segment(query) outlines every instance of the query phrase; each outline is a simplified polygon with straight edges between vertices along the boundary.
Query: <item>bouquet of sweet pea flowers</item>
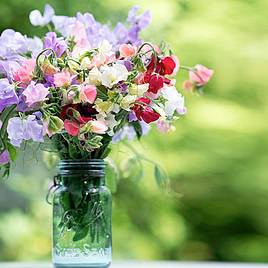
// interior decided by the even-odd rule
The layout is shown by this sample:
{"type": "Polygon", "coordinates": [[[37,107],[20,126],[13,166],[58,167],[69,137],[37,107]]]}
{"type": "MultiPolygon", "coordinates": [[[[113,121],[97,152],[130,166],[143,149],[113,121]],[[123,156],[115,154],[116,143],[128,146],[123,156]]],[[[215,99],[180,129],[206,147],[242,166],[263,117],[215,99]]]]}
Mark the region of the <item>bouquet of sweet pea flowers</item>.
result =
{"type": "Polygon", "coordinates": [[[127,138],[140,137],[147,133],[150,125],[156,125],[160,131],[167,132],[173,129],[172,123],[180,116],[186,113],[183,96],[177,91],[174,78],[181,69],[189,72],[189,79],[182,84],[185,89],[197,90],[203,87],[211,78],[213,71],[201,65],[190,67],[181,66],[179,60],[167,45],[158,46],[152,43],[142,41],[139,37],[139,33],[150,23],[150,13],[146,12],[139,15],[137,7],[132,8],[129,13],[126,24],[119,23],[112,29],[96,21],[92,15],[88,13],[84,14],[78,13],[76,17],[56,16],[52,7],[46,4],[44,14],[36,10],[31,12],[30,19],[33,26],[48,26],[49,32],[41,39],[37,37],[29,38],[11,29],[4,30],[0,37],[0,122],[1,126],[0,135],[0,163],[5,176],[9,173],[10,162],[16,160],[16,151],[27,141],[31,141],[41,143],[49,141],[62,159],[103,159],[110,153],[109,144],[127,138]]]}

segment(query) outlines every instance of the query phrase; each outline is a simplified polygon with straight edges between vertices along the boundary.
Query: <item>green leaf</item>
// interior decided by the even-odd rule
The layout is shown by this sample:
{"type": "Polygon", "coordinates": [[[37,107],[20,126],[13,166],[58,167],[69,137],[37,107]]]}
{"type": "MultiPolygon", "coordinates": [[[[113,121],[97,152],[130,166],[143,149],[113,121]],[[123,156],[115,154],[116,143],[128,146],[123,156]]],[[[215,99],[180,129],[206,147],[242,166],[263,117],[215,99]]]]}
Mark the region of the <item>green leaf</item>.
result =
{"type": "Polygon", "coordinates": [[[89,231],[89,226],[83,226],[85,227],[80,227],[76,232],[73,238],[74,243],[75,242],[81,240],[86,237],[89,231]]]}
{"type": "Polygon", "coordinates": [[[75,208],[78,208],[81,202],[83,197],[82,192],[75,191],[77,192],[73,192],[71,195],[72,200],[74,204],[75,208]]]}
{"type": "Polygon", "coordinates": [[[161,189],[166,189],[168,184],[168,177],[166,173],[160,166],[156,165],[155,164],[154,172],[155,178],[158,185],[161,189]]]}
{"type": "Polygon", "coordinates": [[[10,157],[11,160],[14,161],[15,161],[17,156],[17,152],[14,146],[9,143],[7,143],[7,149],[9,153],[10,157]]]}
{"type": "Polygon", "coordinates": [[[71,209],[71,205],[70,194],[67,192],[63,192],[60,197],[60,203],[64,210],[67,211],[70,209],[71,209]]]}

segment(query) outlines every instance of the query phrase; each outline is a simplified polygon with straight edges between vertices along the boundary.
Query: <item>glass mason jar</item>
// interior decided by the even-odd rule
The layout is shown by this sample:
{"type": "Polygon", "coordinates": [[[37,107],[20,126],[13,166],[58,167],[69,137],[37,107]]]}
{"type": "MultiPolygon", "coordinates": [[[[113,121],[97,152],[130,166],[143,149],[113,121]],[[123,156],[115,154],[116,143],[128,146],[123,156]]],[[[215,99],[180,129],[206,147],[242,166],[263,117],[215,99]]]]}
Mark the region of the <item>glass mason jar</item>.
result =
{"type": "Polygon", "coordinates": [[[82,268],[86,267],[103,268],[108,267],[111,262],[111,246],[112,242],[111,229],[111,194],[109,190],[105,185],[105,165],[103,160],[96,159],[86,161],[62,160],[59,164],[59,172],[56,178],[56,190],[53,196],[53,263],[56,268],[82,268]]]}

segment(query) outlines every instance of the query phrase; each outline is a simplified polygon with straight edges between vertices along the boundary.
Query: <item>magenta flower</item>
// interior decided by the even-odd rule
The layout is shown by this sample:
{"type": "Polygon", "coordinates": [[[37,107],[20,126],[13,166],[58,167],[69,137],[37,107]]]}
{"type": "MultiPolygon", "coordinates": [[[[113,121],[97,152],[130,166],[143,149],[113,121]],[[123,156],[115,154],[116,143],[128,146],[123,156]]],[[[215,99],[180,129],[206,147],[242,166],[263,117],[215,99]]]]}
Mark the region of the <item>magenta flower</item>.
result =
{"type": "Polygon", "coordinates": [[[44,86],[44,85],[39,83],[35,84],[36,83],[32,81],[28,87],[23,91],[23,95],[26,97],[26,104],[30,106],[31,106],[34,104],[41,102],[45,100],[49,93],[49,89],[44,86]]]}

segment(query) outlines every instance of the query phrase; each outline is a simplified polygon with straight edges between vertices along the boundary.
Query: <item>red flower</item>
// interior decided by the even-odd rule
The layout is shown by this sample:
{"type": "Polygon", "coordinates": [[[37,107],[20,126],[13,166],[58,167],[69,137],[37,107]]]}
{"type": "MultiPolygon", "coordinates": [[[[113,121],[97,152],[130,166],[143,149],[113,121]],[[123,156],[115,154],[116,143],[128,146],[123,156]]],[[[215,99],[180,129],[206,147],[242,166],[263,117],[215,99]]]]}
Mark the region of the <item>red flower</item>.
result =
{"type": "Polygon", "coordinates": [[[151,103],[150,99],[143,97],[142,97],[136,100],[137,104],[134,105],[133,110],[135,113],[135,114],[139,121],[143,120],[144,121],[149,124],[150,123],[155,121],[159,119],[160,115],[154,111],[151,107],[147,106],[151,103]]]}
{"type": "Polygon", "coordinates": [[[164,82],[164,81],[163,77],[162,77],[157,74],[152,74],[154,75],[151,75],[149,82],[149,87],[148,92],[153,92],[151,93],[157,94],[160,89],[163,88],[164,82]]]}
{"type": "Polygon", "coordinates": [[[167,56],[163,58],[162,58],[159,64],[160,66],[159,74],[164,75],[175,75],[178,70],[179,66],[179,62],[177,58],[174,56],[167,56]]]}

